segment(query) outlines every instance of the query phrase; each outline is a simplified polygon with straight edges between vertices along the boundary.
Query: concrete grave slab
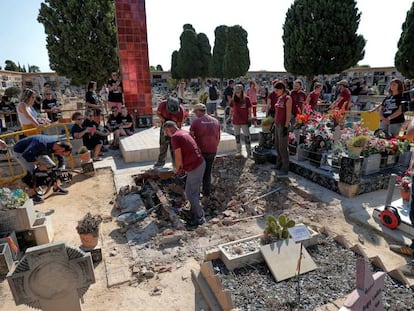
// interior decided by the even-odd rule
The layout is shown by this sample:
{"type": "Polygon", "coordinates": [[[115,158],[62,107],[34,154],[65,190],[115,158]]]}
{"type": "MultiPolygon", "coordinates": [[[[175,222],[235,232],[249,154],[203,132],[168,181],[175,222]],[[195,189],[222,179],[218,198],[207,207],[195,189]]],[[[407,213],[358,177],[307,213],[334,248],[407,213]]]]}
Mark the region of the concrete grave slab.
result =
{"type": "MultiPolygon", "coordinates": [[[[297,264],[300,254],[300,243],[295,243],[291,238],[286,240],[278,241],[274,243],[260,247],[261,253],[272,274],[277,282],[279,282],[292,277],[296,275],[297,271],[297,264]]],[[[302,248],[302,256],[300,274],[303,274],[316,269],[317,267],[315,263],[305,248],[302,248]]]]}

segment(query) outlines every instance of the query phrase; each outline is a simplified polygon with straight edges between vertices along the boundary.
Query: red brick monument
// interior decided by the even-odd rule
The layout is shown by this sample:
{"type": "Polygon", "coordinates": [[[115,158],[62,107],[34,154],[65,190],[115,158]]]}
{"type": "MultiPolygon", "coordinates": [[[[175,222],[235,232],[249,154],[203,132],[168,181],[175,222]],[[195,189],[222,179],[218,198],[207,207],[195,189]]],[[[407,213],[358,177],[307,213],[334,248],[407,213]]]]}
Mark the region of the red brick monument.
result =
{"type": "Polygon", "coordinates": [[[131,114],[137,116],[152,115],[152,107],[148,50],[147,33],[145,4],[145,0],[116,0],[115,3],[119,53],[121,68],[124,97],[125,104],[131,114]]]}

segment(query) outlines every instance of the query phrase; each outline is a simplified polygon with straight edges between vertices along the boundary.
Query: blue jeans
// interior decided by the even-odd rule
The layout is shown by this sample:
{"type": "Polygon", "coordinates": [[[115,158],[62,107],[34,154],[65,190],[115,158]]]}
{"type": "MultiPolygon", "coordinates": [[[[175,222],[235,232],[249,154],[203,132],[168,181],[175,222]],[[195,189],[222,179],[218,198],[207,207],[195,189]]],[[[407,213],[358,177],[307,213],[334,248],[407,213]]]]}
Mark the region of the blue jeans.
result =
{"type": "Polygon", "coordinates": [[[187,176],[185,188],[185,193],[191,207],[191,213],[194,221],[200,222],[204,217],[204,212],[200,204],[200,190],[206,165],[206,162],[203,160],[202,164],[195,169],[191,171],[187,172],[187,176]]]}

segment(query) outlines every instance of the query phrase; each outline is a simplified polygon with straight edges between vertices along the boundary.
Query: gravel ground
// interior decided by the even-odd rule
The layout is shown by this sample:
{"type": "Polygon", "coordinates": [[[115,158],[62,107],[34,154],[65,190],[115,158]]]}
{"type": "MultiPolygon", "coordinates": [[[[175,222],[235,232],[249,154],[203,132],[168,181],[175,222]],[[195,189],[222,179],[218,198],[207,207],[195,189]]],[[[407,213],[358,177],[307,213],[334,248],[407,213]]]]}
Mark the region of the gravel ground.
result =
{"type": "MultiPolygon", "coordinates": [[[[328,303],[345,296],[355,289],[356,275],[356,260],[359,256],[337,244],[331,237],[325,237],[318,245],[308,248],[308,251],[318,266],[317,270],[301,275],[300,280],[300,301],[297,305],[297,282],[296,278],[276,283],[266,264],[256,264],[229,272],[221,261],[214,261],[215,272],[221,277],[224,288],[230,290],[236,306],[242,310],[275,310],[279,311],[288,310],[312,310],[317,307],[328,303]]],[[[406,310],[413,310],[414,306],[413,290],[386,275],[383,299],[385,310],[395,311],[406,310]]]]}

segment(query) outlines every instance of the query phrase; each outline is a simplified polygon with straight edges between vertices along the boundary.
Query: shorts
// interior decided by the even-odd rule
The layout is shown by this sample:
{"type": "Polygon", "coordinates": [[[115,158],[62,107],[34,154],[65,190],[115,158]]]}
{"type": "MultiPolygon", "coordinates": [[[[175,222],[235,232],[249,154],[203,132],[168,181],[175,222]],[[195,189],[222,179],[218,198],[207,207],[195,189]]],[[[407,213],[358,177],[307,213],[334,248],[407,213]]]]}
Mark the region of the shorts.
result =
{"type": "Polygon", "coordinates": [[[215,102],[208,102],[206,105],[208,115],[209,114],[217,114],[217,103],[215,102]]]}

